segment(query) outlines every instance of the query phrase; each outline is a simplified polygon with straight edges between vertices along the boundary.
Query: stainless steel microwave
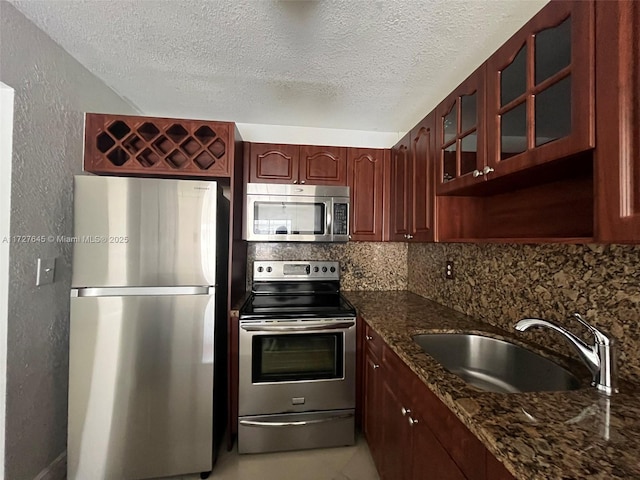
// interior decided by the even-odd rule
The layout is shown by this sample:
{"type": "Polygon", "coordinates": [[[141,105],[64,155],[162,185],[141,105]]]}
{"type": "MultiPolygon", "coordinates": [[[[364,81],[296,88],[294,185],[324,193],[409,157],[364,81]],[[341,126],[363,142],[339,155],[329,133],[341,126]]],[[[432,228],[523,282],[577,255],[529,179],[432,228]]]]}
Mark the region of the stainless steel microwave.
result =
{"type": "Polygon", "coordinates": [[[344,242],[349,240],[349,217],[350,211],[349,186],[325,186],[249,183],[246,187],[246,199],[244,207],[244,218],[243,239],[250,241],[319,242],[344,242]]]}

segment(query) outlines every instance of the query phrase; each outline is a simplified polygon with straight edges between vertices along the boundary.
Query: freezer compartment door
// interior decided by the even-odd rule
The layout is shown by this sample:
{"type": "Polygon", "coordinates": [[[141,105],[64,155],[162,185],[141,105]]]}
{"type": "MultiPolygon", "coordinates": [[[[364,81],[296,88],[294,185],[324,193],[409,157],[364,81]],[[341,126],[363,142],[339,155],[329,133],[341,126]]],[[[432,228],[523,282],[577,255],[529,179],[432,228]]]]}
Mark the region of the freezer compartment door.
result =
{"type": "Polygon", "coordinates": [[[72,287],[216,285],[216,238],[218,233],[226,235],[227,225],[217,223],[218,208],[226,207],[226,201],[219,193],[216,182],[162,179],[79,176],[75,178],[74,207],[74,236],[68,240],[73,243],[73,264],[72,287]]]}
{"type": "Polygon", "coordinates": [[[212,469],[214,350],[214,295],[181,295],[177,296],[80,297],[71,299],[68,446],[68,479],[139,479],[208,471],[212,469]]]}

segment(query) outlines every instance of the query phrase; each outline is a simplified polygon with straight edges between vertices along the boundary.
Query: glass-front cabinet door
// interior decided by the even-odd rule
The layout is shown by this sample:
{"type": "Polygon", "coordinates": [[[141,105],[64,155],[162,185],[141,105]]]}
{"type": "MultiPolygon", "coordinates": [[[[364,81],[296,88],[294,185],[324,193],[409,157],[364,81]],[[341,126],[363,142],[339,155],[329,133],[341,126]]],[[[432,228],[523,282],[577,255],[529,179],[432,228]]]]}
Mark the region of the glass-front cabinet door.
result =
{"type": "Polygon", "coordinates": [[[488,177],[511,173],[588,150],[595,146],[594,123],[594,4],[590,0],[553,2],[542,10],[496,52],[487,62],[487,165],[495,170],[488,177]]]}
{"type": "Polygon", "coordinates": [[[436,158],[437,194],[444,194],[483,180],[486,165],[484,119],[485,83],[485,65],[482,65],[442,102],[436,109],[436,158]]]}

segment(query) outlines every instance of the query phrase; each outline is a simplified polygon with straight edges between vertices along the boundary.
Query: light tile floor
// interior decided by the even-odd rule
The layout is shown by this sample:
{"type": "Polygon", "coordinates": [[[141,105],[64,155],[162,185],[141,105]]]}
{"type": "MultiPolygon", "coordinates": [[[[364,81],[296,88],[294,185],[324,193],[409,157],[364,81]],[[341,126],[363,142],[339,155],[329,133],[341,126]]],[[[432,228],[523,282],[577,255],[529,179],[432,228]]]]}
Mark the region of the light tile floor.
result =
{"type": "MultiPolygon", "coordinates": [[[[284,452],[257,454],[239,455],[236,448],[229,452],[222,448],[218,460],[210,477],[211,480],[379,480],[368,446],[364,438],[359,434],[355,446],[284,452]]],[[[188,475],[164,480],[200,480],[200,475],[188,475]]]]}

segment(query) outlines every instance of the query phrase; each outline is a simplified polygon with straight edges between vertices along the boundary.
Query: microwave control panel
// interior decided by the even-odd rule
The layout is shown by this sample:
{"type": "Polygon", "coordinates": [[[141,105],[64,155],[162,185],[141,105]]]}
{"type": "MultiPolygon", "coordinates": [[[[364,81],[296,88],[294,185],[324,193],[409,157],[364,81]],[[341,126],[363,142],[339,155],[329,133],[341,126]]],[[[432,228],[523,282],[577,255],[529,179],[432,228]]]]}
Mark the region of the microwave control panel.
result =
{"type": "Polygon", "coordinates": [[[348,235],[348,204],[344,203],[335,203],[333,207],[333,235],[348,235]]]}

